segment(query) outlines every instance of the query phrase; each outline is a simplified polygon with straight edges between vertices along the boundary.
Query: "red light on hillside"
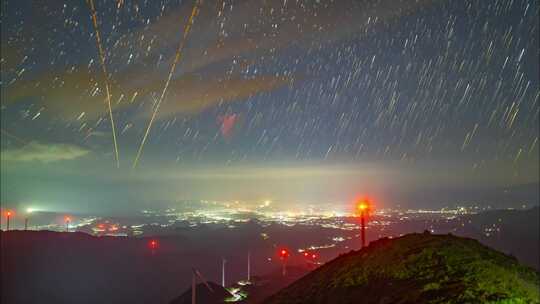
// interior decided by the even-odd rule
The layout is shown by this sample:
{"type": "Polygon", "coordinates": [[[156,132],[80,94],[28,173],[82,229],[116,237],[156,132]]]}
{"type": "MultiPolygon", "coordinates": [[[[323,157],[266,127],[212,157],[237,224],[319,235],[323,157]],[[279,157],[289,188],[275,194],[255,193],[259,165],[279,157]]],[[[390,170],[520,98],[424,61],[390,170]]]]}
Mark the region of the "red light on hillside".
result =
{"type": "Polygon", "coordinates": [[[68,216],[67,216],[64,218],[65,222],[71,222],[71,218],[68,216]]]}
{"type": "Polygon", "coordinates": [[[317,258],[317,255],[316,254],[312,254],[312,258],[315,259],[317,258]]]}
{"type": "Polygon", "coordinates": [[[6,214],[7,217],[9,217],[13,214],[12,213],[11,211],[7,211],[6,214]]]}
{"type": "Polygon", "coordinates": [[[158,246],[159,245],[157,240],[151,240],[149,243],[149,247],[152,249],[156,249],[158,246]]]}
{"type": "Polygon", "coordinates": [[[309,256],[309,253],[308,252],[304,252],[304,256],[307,257],[309,256]]]}
{"type": "Polygon", "coordinates": [[[289,253],[287,249],[281,249],[279,253],[281,258],[283,259],[288,257],[289,255],[289,253]]]}

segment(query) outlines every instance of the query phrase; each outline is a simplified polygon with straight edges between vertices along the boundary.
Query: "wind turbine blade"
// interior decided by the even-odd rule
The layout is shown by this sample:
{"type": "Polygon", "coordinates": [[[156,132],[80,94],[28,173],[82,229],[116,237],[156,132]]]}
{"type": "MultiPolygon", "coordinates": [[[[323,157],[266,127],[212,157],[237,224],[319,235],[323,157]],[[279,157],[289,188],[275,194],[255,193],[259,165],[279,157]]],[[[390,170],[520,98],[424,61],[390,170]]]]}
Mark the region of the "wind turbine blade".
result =
{"type": "Polygon", "coordinates": [[[196,275],[206,286],[211,292],[215,292],[214,291],[211,287],[207,282],[207,281],[197,269],[194,269],[194,272],[196,275]]]}

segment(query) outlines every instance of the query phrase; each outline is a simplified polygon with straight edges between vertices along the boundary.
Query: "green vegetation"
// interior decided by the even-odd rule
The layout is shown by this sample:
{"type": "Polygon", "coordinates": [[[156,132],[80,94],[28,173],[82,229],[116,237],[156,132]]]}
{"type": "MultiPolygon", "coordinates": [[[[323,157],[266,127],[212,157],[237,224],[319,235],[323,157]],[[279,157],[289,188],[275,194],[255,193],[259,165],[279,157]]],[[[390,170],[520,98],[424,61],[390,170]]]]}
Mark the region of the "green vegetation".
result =
{"type": "Polygon", "coordinates": [[[540,281],[538,272],[519,264],[516,259],[491,249],[472,239],[461,238],[450,235],[434,235],[425,234],[411,234],[395,239],[382,239],[372,243],[367,248],[338,257],[270,298],[266,303],[540,303],[540,281]]]}

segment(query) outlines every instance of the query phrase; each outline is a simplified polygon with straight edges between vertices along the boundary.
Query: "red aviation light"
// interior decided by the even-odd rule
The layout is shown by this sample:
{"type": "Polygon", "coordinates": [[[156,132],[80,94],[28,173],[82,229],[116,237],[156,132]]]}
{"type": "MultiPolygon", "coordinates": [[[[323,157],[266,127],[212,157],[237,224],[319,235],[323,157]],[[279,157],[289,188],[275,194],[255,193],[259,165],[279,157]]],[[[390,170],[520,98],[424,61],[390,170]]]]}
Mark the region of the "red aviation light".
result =
{"type": "Polygon", "coordinates": [[[367,210],[368,206],[365,202],[362,202],[358,205],[358,209],[361,211],[363,211],[367,210]]]}
{"type": "Polygon", "coordinates": [[[151,249],[155,249],[157,248],[159,244],[157,240],[153,240],[149,241],[149,246],[151,249]]]}
{"type": "Polygon", "coordinates": [[[373,207],[373,205],[370,199],[366,198],[362,198],[362,199],[357,200],[356,205],[356,212],[361,215],[364,214],[369,213],[372,211],[373,207]]]}

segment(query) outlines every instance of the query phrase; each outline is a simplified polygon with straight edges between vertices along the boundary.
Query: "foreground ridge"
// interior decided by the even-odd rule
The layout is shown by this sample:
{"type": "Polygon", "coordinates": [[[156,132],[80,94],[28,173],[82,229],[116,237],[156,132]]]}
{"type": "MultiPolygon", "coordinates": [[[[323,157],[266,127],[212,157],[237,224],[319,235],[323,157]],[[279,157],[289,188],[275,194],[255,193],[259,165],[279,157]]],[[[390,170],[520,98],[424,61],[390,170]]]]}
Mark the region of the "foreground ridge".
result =
{"type": "Polygon", "coordinates": [[[342,255],[302,278],[268,299],[264,304],[289,303],[540,303],[539,289],[540,285],[539,273],[520,264],[515,258],[496,251],[481,244],[477,240],[447,235],[434,235],[426,232],[406,235],[395,239],[384,238],[370,243],[367,248],[342,255]]]}

